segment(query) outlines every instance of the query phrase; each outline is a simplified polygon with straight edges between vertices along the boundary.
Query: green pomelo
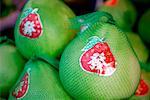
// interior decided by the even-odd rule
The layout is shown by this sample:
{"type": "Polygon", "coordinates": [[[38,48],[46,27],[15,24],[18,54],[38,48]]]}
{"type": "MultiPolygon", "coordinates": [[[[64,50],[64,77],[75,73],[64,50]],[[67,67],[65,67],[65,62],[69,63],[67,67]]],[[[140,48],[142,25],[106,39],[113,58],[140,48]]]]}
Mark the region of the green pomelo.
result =
{"type": "Polygon", "coordinates": [[[113,17],[119,27],[126,31],[127,30],[131,30],[131,29],[135,22],[137,13],[136,12],[135,8],[134,7],[130,1],[131,0],[107,0],[103,3],[105,4],[103,4],[99,7],[99,11],[104,11],[110,13],[113,17]],[[106,1],[107,2],[112,2],[108,4],[108,3],[106,5],[106,1]]]}
{"type": "Polygon", "coordinates": [[[150,22],[150,9],[148,10],[144,13],[144,16],[143,14],[139,22],[138,29],[139,32],[143,40],[149,43],[150,43],[150,28],[149,30],[150,22]]]}
{"type": "Polygon", "coordinates": [[[43,60],[39,59],[31,59],[26,65],[23,72],[15,85],[11,90],[9,97],[9,100],[14,100],[18,99],[25,100],[59,100],[63,99],[65,100],[69,100],[71,99],[69,95],[66,93],[61,84],[60,81],[58,73],[59,72],[55,69],[48,63],[43,60]]]}
{"type": "Polygon", "coordinates": [[[15,46],[12,45],[7,43],[3,43],[5,44],[0,44],[0,98],[1,96],[3,97],[8,96],[10,88],[14,85],[23,69],[24,63],[25,65],[25,60],[18,51],[15,46]]]}
{"type": "Polygon", "coordinates": [[[139,36],[139,35],[132,32],[128,32],[127,35],[128,38],[137,56],[140,62],[146,63],[148,59],[149,55],[149,52],[147,48],[144,44],[140,37],[139,36]]]}
{"type": "Polygon", "coordinates": [[[60,79],[64,87],[74,98],[79,100],[88,99],[120,99],[127,98],[134,94],[138,85],[140,78],[140,66],[137,58],[128,42],[126,35],[119,29],[114,25],[109,23],[99,22],[98,22],[93,25],[84,31],[79,35],[72,41],[69,44],[65,49],[61,57],[60,65],[59,67],[60,79]],[[115,70],[110,70],[103,73],[101,70],[102,68],[103,72],[106,68],[110,68],[113,66],[115,70]],[[99,56],[101,51],[104,51],[101,53],[102,57],[101,55],[96,58],[93,57],[96,56],[99,52],[99,56]],[[90,53],[95,52],[91,57],[90,53]],[[97,47],[97,43],[98,44],[101,46],[97,47]],[[112,63],[105,63],[109,61],[112,63]],[[98,69],[98,70],[95,68],[101,68],[100,70],[98,69]],[[110,67],[105,67],[108,65],[110,67]],[[103,53],[105,54],[103,56],[102,53],[103,53]],[[100,48],[98,49],[94,49],[96,48],[100,48]],[[97,42],[96,47],[95,45],[97,42]]]}
{"type": "Polygon", "coordinates": [[[33,0],[29,0],[25,6],[20,16],[17,21],[15,28],[15,41],[18,48],[21,53],[27,58],[29,58],[33,56],[37,56],[43,54],[50,55],[48,56],[56,57],[60,55],[64,48],[67,44],[75,35],[75,31],[70,29],[70,27],[71,23],[69,18],[71,18],[75,16],[71,9],[67,7],[64,3],[58,0],[33,0]]]}

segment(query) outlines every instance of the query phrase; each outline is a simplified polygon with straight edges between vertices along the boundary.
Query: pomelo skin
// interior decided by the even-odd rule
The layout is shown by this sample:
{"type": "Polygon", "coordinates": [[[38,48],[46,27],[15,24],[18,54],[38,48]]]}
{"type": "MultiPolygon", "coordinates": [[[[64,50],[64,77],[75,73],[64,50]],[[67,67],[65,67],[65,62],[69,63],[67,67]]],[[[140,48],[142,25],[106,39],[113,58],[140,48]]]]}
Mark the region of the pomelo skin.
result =
{"type": "Polygon", "coordinates": [[[5,44],[0,44],[0,97],[4,97],[8,96],[10,88],[14,85],[17,80],[17,79],[22,71],[25,63],[25,59],[23,57],[18,51],[15,46],[12,46],[14,45],[7,43],[3,43],[5,44]]]}
{"type": "Polygon", "coordinates": [[[142,16],[139,22],[138,29],[139,32],[142,38],[145,42],[150,43],[150,32],[149,28],[150,24],[150,9],[148,9],[142,16]]]}
{"type": "Polygon", "coordinates": [[[66,6],[62,1],[56,0],[29,0],[25,6],[20,16],[19,17],[15,26],[15,39],[16,45],[19,50],[22,54],[24,56],[27,58],[29,58],[33,56],[44,55],[48,55],[52,57],[56,57],[60,55],[64,48],[67,44],[75,35],[75,31],[70,29],[69,29],[71,24],[70,19],[71,18],[75,16],[71,9],[66,6]]]}
{"type": "Polygon", "coordinates": [[[127,32],[127,36],[129,40],[130,44],[131,42],[132,47],[134,50],[140,62],[145,63],[147,62],[149,56],[149,52],[148,49],[144,44],[142,40],[138,34],[131,32],[127,32]]]}
{"type": "Polygon", "coordinates": [[[9,99],[7,100],[14,100],[18,99],[25,100],[62,100],[60,99],[67,100],[71,100],[71,98],[65,91],[60,82],[59,75],[58,76],[58,71],[52,66],[48,63],[43,60],[39,59],[31,59],[26,65],[23,72],[22,73],[20,77],[14,86],[11,90],[10,92],[9,99]]]}
{"type": "Polygon", "coordinates": [[[59,70],[60,79],[64,87],[68,92],[72,96],[77,100],[94,99],[94,100],[98,99],[102,100],[103,99],[124,99],[128,98],[132,95],[133,95],[136,90],[137,87],[140,79],[140,66],[138,60],[130,46],[126,37],[124,33],[114,25],[113,25],[109,23],[103,23],[97,22],[90,27],[75,38],[69,44],[65,49],[61,57],[60,63],[59,70]],[[93,54],[91,53],[96,52],[93,54]]]}
{"type": "Polygon", "coordinates": [[[131,97],[130,100],[150,100],[150,72],[143,69],[141,72],[141,80],[144,82],[140,82],[140,86],[138,86],[138,87],[134,95],[134,96],[131,97]]]}
{"type": "Polygon", "coordinates": [[[119,27],[125,31],[131,30],[132,27],[135,22],[137,13],[136,12],[135,8],[134,7],[130,1],[131,0],[107,0],[97,9],[100,11],[104,11],[110,13],[113,17],[119,27]]]}

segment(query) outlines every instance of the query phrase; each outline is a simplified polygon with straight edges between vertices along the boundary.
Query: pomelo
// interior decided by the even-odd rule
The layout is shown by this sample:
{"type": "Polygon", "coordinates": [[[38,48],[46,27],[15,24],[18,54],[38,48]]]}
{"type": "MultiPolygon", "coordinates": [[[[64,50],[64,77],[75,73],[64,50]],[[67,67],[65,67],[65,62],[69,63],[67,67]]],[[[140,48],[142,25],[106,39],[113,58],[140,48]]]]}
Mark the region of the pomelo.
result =
{"type": "Polygon", "coordinates": [[[140,34],[140,35],[145,42],[150,43],[150,32],[149,28],[150,24],[150,9],[146,11],[142,16],[139,22],[138,29],[138,30],[140,34]]]}
{"type": "MultiPolygon", "coordinates": [[[[140,66],[138,60],[133,51],[129,43],[125,34],[117,27],[113,24],[106,20],[106,22],[100,21],[97,22],[85,30],[72,41],[69,44],[65,49],[61,57],[59,69],[60,78],[62,83],[64,87],[68,92],[72,96],[76,99],[82,100],[85,99],[122,99],[129,98],[135,92],[139,82],[140,78],[140,66]]],[[[105,16],[106,18],[107,20],[107,16],[105,16]]]]}
{"type": "Polygon", "coordinates": [[[9,97],[9,100],[14,100],[18,99],[25,100],[59,100],[63,99],[66,100],[70,100],[71,98],[67,93],[62,86],[60,82],[58,71],[51,65],[46,61],[42,59],[41,59],[33,58],[35,59],[31,59],[26,65],[23,72],[22,73],[20,77],[17,82],[11,90],[9,97]]]}
{"type": "Polygon", "coordinates": [[[149,51],[148,48],[147,48],[139,35],[133,32],[127,32],[127,36],[129,40],[129,41],[131,44],[140,62],[146,63],[148,59],[149,55],[149,51]]]}
{"type": "Polygon", "coordinates": [[[97,9],[100,11],[104,11],[110,13],[113,17],[117,24],[120,28],[126,31],[131,30],[131,29],[135,22],[137,13],[134,7],[130,1],[131,0],[105,0],[102,5],[99,5],[101,6],[97,9]]]}
{"type": "Polygon", "coordinates": [[[27,58],[29,58],[33,56],[37,56],[42,54],[51,56],[52,57],[56,57],[60,55],[64,48],[67,44],[75,35],[75,31],[70,29],[71,21],[70,23],[70,18],[74,17],[75,16],[71,9],[65,5],[62,1],[58,0],[29,0],[25,6],[20,16],[17,21],[16,25],[15,26],[15,39],[16,45],[19,50],[22,54],[24,56],[27,58]]]}
{"type": "Polygon", "coordinates": [[[17,79],[22,71],[25,63],[25,59],[23,57],[18,51],[15,46],[9,43],[2,43],[4,44],[0,44],[0,98],[1,96],[3,97],[8,96],[10,88],[14,85],[17,80],[17,79]]]}

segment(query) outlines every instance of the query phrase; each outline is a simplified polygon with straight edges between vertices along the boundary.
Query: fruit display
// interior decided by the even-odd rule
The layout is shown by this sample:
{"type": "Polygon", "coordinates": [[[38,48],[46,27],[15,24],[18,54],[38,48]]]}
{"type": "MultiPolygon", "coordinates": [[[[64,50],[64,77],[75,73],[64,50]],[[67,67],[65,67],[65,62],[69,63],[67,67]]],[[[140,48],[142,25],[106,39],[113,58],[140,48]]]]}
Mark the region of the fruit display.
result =
{"type": "Polygon", "coordinates": [[[149,0],[1,0],[1,5],[2,12],[0,15],[0,100],[123,100],[150,100],[150,39],[149,24],[150,15],[149,0]]]}

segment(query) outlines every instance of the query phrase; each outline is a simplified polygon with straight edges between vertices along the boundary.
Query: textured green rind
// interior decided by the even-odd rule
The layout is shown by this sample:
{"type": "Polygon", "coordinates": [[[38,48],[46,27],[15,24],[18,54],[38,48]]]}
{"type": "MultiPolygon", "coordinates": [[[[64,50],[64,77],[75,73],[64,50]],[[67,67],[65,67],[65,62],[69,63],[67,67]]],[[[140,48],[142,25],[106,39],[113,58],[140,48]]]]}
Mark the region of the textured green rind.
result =
{"type": "Polygon", "coordinates": [[[23,69],[24,63],[25,65],[25,60],[18,51],[15,46],[12,45],[7,43],[6,44],[4,43],[5,44],[0,44],[0,96],[4,97],[9,95],[9,93],[8,93],[11,87],[14,85],[23,69]]]}
{"type": "Polygon", "coordinates": [[[138,58],[140,62],[146,63],[148,59],[149,55],[149,51],[148,50],[139,36],[139,35],[132,32],[128,32],[127,35],[128,38],[134,50],[137,55],[138,58]]]}
{"type": "MultiPolygon", "coordinates": [[[[135,95],[130,98],[129,100],[150,100],[150,70],[149,72],[144,70],[144,68],[141,72],[141,77],[147,84],[149,88],[149,89],[148,93],[142,96],[135,96],[135,95]]],[[[150,66],[146,66],[149,67],[150,67],[150,66]]]]}
{"type": "Polygon", "coordinates": [[[141,18],[139,22],[138,29],[139,32],[143,40],[147,41],[146,42],[150,43],[150,28],[149,30],[150,22],[150,9],[148,10],[147,10],[141,18]]]}
{"type": "MultiPolygon", "coordinates": [[[[59,100],[63,99],[64,100],[71,100],[71,97],[66,93],[61,84],[60,81],[58,73],[51,65],[41,60],[33,60],[28,63],[27,63],[23,72],[18,80],[16,84],[21,80],[26,71],[30,68],[30,75],[29,80],[30,80],[29,84],[29,88],[27,94],[20,100],[59,100]]],[[[16,86],[14,86],[11,90],[9,98],[9,100],[15,100],[17,99],[12,96],[12,91],[14,90],[16,86]]]]}
{"type": "Polygon", "coordinates": [[[104,5],[100,6],[99,11],[104,11],[110,13],[113,17],[119,27],[126,31],[131,30],[131,29],[134,24],[136,20],[137,13],[134,7],[129,0],[118,0],[118,4],[114,6],[108,6],[104,5]]]}
{"type": "Polygon", "coordinates": [[[69,18],[71,18],[75,16],[73,12],[64,4],[60,1],[56,0],[55,1],[49,0],[29,0],[27,4],[25,6],[23,10],[23,12],[28,9],[29,8],[38,8],[38,13],[40,16],[43,27],[43,32],[41,37],[34,39],[30,39],[25,37],[20,34],[19,29],[19,25],[21,22],[21,18],[23,15],[23,13],[21,15],[18,19],[15,28],[15,41],[18,48],[21,53],[27,58],[29,58],[33,56],[37,56],[40,54],[46,54],[53,57],[60,55],[64,48],[67,44],[73,37],[75,34],[75,32],[69,29],[71,22],[70,24],[69,18]]]}
{"type": "Polygon", "coordinates": [[[127,98],[131,96],[135,91],[138,85],[140,77],[140,67],[137,59],[127,41],[127,39],[124,33],[123,33],[119,30],[113,25],[104,23],[100,24],[96,24],[78,36],[67,46],[62,55],[59,68],[60,78],[62,83],[65,88],[74,98],[83,100],[84,99],[118,99],[127,98]],[[81,56],[83,52],[80,52],[87,43],[89,37],[91,37],[92,36],[97,36],[101,38],[105,37],[105,40],[108,44],[109,45],[113,55],[115,56],[117,63],[117,69],[112,76],[105,77],[101,76],[96,75],[98,74],[93,74],[85,72],[80,66],[79,62],[80,56],[81,56]]]}

